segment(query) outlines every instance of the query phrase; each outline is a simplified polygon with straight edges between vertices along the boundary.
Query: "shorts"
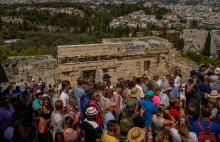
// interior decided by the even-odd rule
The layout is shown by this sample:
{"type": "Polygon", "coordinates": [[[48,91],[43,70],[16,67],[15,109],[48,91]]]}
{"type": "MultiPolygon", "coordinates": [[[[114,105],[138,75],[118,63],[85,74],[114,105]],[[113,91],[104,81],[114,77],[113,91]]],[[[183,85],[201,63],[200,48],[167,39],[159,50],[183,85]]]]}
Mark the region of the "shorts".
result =
{"type": "Polygon", "coordinates": [[[147,127],[147,138],[149,139],[153,139],[152,130],[152,128],[148,126],[147,127]]]}

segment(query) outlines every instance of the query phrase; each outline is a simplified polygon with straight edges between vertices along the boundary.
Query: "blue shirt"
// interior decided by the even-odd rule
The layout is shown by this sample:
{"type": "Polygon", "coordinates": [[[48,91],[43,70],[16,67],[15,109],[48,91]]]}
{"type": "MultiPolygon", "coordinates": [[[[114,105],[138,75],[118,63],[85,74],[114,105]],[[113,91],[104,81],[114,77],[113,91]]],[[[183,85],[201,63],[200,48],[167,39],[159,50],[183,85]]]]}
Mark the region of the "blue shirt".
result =
{"type": "Polygon", "coordinates": [[[145,122],[145,126],[152,126],[151,118],[153,114],[155,114],[157,110],[157,106],[150,100],[148,99],[144,99],[146,100],[142,100],[140,106],[145,108],[145,111],[143,115],[143,118],[145,122]]]}
{"type": "Polygon", "coordinates": [[[108,121],[116,119],[115,118],[115,117],[112,113],[108,111],[105,115],[103,121],[104,131],[107,131],[107,125],[108,121]]]}
{"type": "Polygon", "coordinates": [[[201,91],[205,93],[210,93],[212,91],[210,85],[208,84],[204,84],[200,79],[197,83],[198,86],[201,91]]]}
{"type": "Polygon", "coordinates": [[[174,87],[172,87],[170,94],[170,98],[180,98],[180,94],[179,93],[178,88],[174,87]]]}
{"type": "Polygon", "coordinates": [[[79,110],[81,110],[80,105],[80,99],[85,93],[84,89],[80,86],[76,86],[72,89],[74,89],[74,96],[75,96],[77,100],[77,104],[79,105],[77,105],[79,110]]]}
{"type": "Polygon", "coordinates": [[[38,99],[35,99],[32,106],[34,110],[38,109],[41,105],[38,99]]]}
{"type": "MultiPolygon", "coordinates": [[[[218,123],[214,122],[212,124],[211,132],[214,132],[216,135],[220,133],[220,125],[218,123]]],[[[197,122],[194,122],[191,127],[190,131],[193,132],[194,132],[198,135],[201,130],[198,125],[197,122]]],[[[201,125],[202,125],[206,132],[207,130],[208,132],[208,128],[209,126],[211,121],[207,120],[200,120],[201,125]]]]}

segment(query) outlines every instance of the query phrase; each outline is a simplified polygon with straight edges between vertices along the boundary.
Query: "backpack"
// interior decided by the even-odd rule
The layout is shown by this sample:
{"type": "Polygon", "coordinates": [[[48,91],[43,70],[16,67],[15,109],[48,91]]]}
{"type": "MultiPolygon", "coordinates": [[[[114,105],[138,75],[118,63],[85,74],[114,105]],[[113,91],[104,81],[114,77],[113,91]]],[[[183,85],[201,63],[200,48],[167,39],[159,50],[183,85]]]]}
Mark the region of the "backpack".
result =
{"type": "Polygon", "coordinates": [[[45,88],[45,82],[43,80],[41,83],[41,87],[44,88],[45,88]]]}
{"type": "Polygon", "coordinates": [[[198,137],[198,141],[201,142],[217,142],[216,137],[214,132],[211,132],[212,124],[213,123],[211,120],[209,127],[208,126],[209,130],[207,131],[205,131],[205,130],[199,121],[196,122],[201,130],[201,132],[199,132],[198,137]]]}
{"type": "Polygon", "coordinates": [[[127,138],[127,134],[130,129],[134,127],[133,118],[135,118],[137,115],[137,113],[134,113],[131,117],[127,116],[126,112],[122,112],[122,119],[120,121],[120,137],[119,135],[121,141],[122,140],[126,140],[127,138]]]}

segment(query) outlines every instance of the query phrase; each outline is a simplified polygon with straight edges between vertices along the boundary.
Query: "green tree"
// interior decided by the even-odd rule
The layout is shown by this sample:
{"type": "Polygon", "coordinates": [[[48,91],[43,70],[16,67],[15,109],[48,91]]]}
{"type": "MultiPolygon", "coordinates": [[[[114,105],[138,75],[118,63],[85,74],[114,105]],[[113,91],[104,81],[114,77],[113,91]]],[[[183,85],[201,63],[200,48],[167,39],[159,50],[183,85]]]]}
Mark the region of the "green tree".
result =
{"type": "Polygon", "coordinates": [[[210,52],[211,40],[211,35],[209,30],[208,35],[206,38],[206,41],[205,42],[203,54],[206,56],[210,56],[210,52]]]}
{"type": "Polygon", "coordinates": [[[31,46],[33,47],[26,48],[28,49],[24,49],[17,55],[22,56],[29,56],[38,55],[42,55],[40,51],[37,50],[37,47],[31,46]]]}

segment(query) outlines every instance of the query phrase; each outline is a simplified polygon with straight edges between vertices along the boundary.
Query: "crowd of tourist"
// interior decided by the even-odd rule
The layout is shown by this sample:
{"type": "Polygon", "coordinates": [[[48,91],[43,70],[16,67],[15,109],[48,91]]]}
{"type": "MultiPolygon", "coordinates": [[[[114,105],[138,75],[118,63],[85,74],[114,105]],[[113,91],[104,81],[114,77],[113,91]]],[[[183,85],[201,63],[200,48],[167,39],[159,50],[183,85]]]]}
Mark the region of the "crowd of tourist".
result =
{"type": "Polygon", "coordinates": [[[171,73],[161,78],[154,76],[151,79],[147,74],[127,80],[123,78],[118,79],[118,82],[114,87],[111,82],[111,77],[108,73],[103,75],[103,81],[94,83],[91,80],[80,77],[76,80],[77,85],[72,87],[69,80],[57,80],[52,84],[47,84],[41,77],[38,80],[32,79],[30,83],[21,79],[21,82],[16,85],[9,84],[7,88],[0,87],[0,141],[5,142],[81,142],[173,142],[215,142],[220,141],[219,137],[220,131],[220,68],[216,68],[211,65],[202,65],[199,70],[193,70],[189,72],[191,76],[185,84],[182,80],[181,68],[175,67],[171,73]]]}

